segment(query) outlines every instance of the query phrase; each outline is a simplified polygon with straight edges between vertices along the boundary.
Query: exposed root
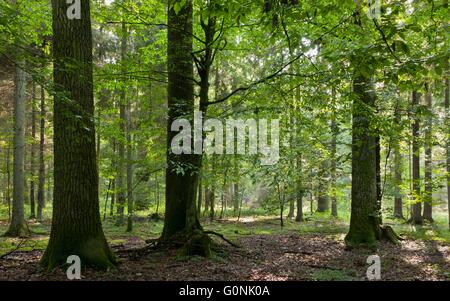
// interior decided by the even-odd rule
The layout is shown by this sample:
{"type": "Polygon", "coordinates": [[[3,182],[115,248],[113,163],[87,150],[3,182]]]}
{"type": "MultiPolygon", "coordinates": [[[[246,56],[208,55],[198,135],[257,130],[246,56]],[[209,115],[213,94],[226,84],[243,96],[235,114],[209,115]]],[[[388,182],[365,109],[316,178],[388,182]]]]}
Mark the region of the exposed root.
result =
{"type": "Polygon", "coordinates": [[[395,232],[391,226],[385,225],[380,226],[380,227],[382,234],[382,238],[387,240],[395,244],[399,244],[399,241],[405,240],[397,234],[395,232]]]}
{"type": "Polygon", "coordinates": [[[221,234],[213,231],[206,231],[202,232],[205,234],[209,234],[214,235],[219,237],[232,246],[237,248],[241,248],[242,247],[238,245],[225,238],[224,235],[221,234]]]}

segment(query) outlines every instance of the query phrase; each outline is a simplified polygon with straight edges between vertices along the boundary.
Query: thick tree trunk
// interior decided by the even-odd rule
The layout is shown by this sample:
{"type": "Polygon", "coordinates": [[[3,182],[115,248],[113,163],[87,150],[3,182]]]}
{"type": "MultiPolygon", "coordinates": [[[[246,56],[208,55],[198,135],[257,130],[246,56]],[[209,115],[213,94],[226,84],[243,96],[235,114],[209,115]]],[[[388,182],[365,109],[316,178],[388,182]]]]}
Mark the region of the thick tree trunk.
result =
{"type": "Polygon", "coordinates": [[[293,198],[289,200],[289,210],[287,218],[290,219],[292,219],[294,217],[295,207],[295,198],[294,200],[293,198]]]}
{"type": "MultiPolygon", "coordinates": [[[[420,150],[419,139],[420,123],[419,118],[416,113],[412,127],[412,135],[413,139],[412,146],[412,150],[413,156],[412,160],[413,182],[413,195],[416,197],[420,197],[420,150]]],[[[421,201],[416,201],[411,207],[411,217],[409,222],[413,224],[423,224],[422,215],[422,206],[421,201]]],[[[412,97],[413,110],[417,110],[418,104],[419,106],[421,96],[418,92],[414,91],[412,97]]]]}
{"type": "Polygon", "coordinates": [[[41,93],[40,102],[40,131],[39,154],[39,169],[38,184],[37,203],[38,201],[37,210],[37,220],[41,222],[43,218],[42,214],[45,204],[45,163],[44,159],[45,151],[45,119],[46,115],[45,102],[45,90],[41,85],[40,89],[41,93]]]}
{"type": "Polygon", "coordinates": [[[31,135],[32,141],[30,147],[30,205],[30,219],[36,219],[35,200],[35,151],[36,129],[36,86],[33,81],[32,87],[31,120],[31,135]]]}
{"type": "Polygon", "coordinates": [[[195,231],[201,229],[197,214],[196,205],[199,165],[199,156],[192,154],[174,154],[171,149],[171,143],[176,134],[171,129],[172,123],[179,118],[186,118],[192,122],[194,110],[194,91],[193,82],[189,79],[193,78],[193,68],[192,53],[193,49],[192,36],[193,27],[192,20],[193,16],[192,1],[185,1],[177,14],[173,6],[178,0],[169,0],[168,19],[168,108],[167,149],[166,192],[166,207],[164,227],[161,239],[165,241],[171,240],[176,234],[181,234],[186,238],[195,231]],[[178,168],[183,168],[183,173],[178,172],[178,168]]]}
{"type": "Polygon", "coordinates": [[[25,145],[25,126],[26,120],[25,116],[26,110],[26,87],[27,75],[23,69],[23,62],[16,67],[14,105],[14,140],[13,163],[13,193],[12,216],[9,228],[5,234],[5,236],[14,237],[19,237],[28,236],[30,233],[24,217],[24,186],[25,182],[24,173],[25,145]]]}
{"type": "Polygon", "coordinates": [[[375,96],[372,91],[374,90],[373,85],[369,79],[361,75],[356,75],[353,84],[353,88],[355,99],[353,103],[352,148],[352,196],[350,228],[345,240],[348,245],[357,245],[365,243],[372,245],[380,238],[381,234],[378,216],[377,202],[376,136],[372,131],[373,110],[375,105],[375,96]]]}
{"type": "Polygon", "coordinates": [[[90,0],[81,0],[81,20],[69,20],[67,16],[67,5],[64,1],[52,0],[53,22],[53,45],[54,67],[53,75],[56,90],[54,104],[54,192],[52,225],[49,243],[41,261],[42,266],[49,270],[66,263],[68,255],[79,255],[82,265],[105,269],[113,266],[115,259],[108,245],[103,232],[100,218],[98,188],[98,176],[96,160],[93,89],[92,38],[90,12],[90,0]]]}
{"type": "Polygon", "coordinates": [[[425,183],[424,192],[424,198],[423,219],[433,223],[432,208],[432,197],[433,193],[432,174],[432,114],[432,97],[429,85],[427,83],[427,93],[425,96],[425,104],[429,112],[426,119],[425,128],[425,175],[424,179],[425,183]]]}

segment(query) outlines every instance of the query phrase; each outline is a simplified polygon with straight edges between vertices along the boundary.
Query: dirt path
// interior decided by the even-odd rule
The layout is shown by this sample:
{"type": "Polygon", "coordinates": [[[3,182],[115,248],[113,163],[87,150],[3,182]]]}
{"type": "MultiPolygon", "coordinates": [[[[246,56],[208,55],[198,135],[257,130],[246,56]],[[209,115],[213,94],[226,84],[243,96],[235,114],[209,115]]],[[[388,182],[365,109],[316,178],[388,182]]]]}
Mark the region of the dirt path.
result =
{"type": "MultiPolygon", "coordinates": [[[[224,253],[210,259],[196,258],[178,258],[176,252],[160,253],[153,253],[139,259],[120,258],[119,269],[105,273],[89,270],[83,272],[83,279],[88,280],[365,280],[368,265],[366,261],[369,255],[380,255],[382,280],[450,280],[450,245],[431,241],[404,241],[398,246],[383,243],[378,250],[363,249],[350,251],[345,250],[341,235],[310,235],[290,234],[286,235],[250,235],[239,237],[238,242],[244,248],[238,249],[223,244],[224,253]]],[[[0,280],[66,280],[65,273],[61,270],[48,274],[38,270],[38,261],[43,252],[38,250],[29,252],[17,252],[0,260],[0,280]]],[[[129,239],[124,246],[116,246],[114,248],[136,246],[144,244],[139,238],[129,239]]]]}

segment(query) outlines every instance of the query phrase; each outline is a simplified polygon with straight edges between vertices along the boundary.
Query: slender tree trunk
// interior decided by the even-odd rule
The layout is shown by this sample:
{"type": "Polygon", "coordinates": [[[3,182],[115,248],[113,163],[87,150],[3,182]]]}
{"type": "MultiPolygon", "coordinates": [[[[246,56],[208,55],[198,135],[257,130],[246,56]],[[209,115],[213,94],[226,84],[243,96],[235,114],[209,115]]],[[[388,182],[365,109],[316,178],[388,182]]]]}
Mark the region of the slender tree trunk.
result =
{"type": "Polygon", "coordinates": [[[328,184],[327,186],[328,181],[327,177],[328,173],[327,169],[328,169],[327,159],[322,162],[321,171],[322,173],[319,178],[318,197],[318,205],[317,212],[326,212],[329,210],[330,206],[330,200],[328,194],[328,184]]]}
{"type": "Polygon", "coordinates": [[[41,85],[40,89],[41,93],[40,98],[40,131],[39,154],[39,169],[38,184],[37,203],[38,201],[37,210],[37,220],[41,222],[43,218],[42,214],[45,204],[45,163],[44,159],[45,151],[45,119],[46,115],[45,102],[45,90],[41,85]]]}
{"type": "Polygon", "coordinates": [[[11,174],[10,167],[11,147],[11,143],[9,142],[7,143],[6,162],[6,169],[7,181],[6,186],[7,184],[6,191],[6,200],[8,208],[8,221],[10,224],[11,220],[11,174]]]}
{"type": "Polygon", "coordinates": [[[198,191],[197,208],[197,214],[200,218],[201,214],[201,208],[203,195],[202,194],[203,191],[202,186],[202,177],[203,176],[199,175],[198,187],[198,191]]]}
{"type": "Polygon", "coordinates": [[[32,88],[32,101],[31,106],[32,104],[31,115],[31,134],[32,142],[30,146],[30,203],[30,219],[36,219],[35,200],[35,151],[36,129],[36,86],[33,81],[32,88]]]}
{"type": "Polygon", "coordinates": [[[54,104],[54,192],[52,225],[49,243],[41,261],[42,266],[49,270],[66,263],[69,255],[79,255],[83,266],[91,266],[102,269],[106,269],[114,265],[115,259],[108,245],[102,229],[99,204],[98,185],[99,181],[96,160],[93,86],[92,40],[90,10],[90,0],[81,1],[81,12],[82,18],[78,20],[69,20],[67,16],[67,5],[64,1],[52,0],[53,23],[52,21],[53,33],[54,85],[56,89],[54,104]]]}
{"type": "MultiPolygon", "coordinates": [[[[413,139],[412,146],[412,153],[413,157],[412,161],[413,181],[413,193],[415,197],[420,197],[420,150],[419,139],[420,123],[419,118],[416,113],[412,127],[412,135],[413,139]]],[[[411,207],[411,217],[409,222],[413,224],[423,224],[422,215],[422,206],[421,201],[416,201],[411,207]]],[[[420,94],[414,91],[412,97],[413,110],[417,110],[421,98],[420,94]]]]}
{"type": "Polygon", "coordinates": [[[427,83],[426,87],[427,92],[425,96],[425,104],[428,110],[428,114],[425,122],[425,175],[424,180],[425,184],[424,191],[424,198],[423,219],[433,223],[432,210],[432,197],[433,193],[432,174],[432,118],[432,110],[433,112],[432,103],[432,97],[430,89],[431,88],[427,83]]]}
{"type": "MultiPolygon", "coordinates": [[[[126,88],[122,86],[122,90],[120,94],[120,101],[119,105],[120,117],[120,128],[121,138],[118,142],[118,157],[119,155],[118,163],[117,186],[117,215],[116,226],[120,226],[124,224],[124,215],[126,183],[124,178],[127,172],[127,166],[125,160],[125,149],[124,140],[126,140],[126,88]]],[[[125,22],[123,20],[122,25],[121,52],[121,69],[123,73],[126,73],[126,66],[125,59],[127,50],[127,46],[128,32],[125,22]]]]}
{"type": "Polygon", "coordinates": [[[132,137],[131,133],[132,127],[131,106],[131,102],[129,100],[127,108],[127,130],[126,128],[127,136],[127,197],[128,207],[127,228],[126,232],[131,232],[133,228],[133,169],[133,158],[132,137]]]}
{"type": "Polygon", "coordinates": [[[11,222],[9,228],[5,234],[5,236],[14,237],[21,237],[30,235],[24,216],[24,186],[25,182],[24,173],[25,145],[25,126],[26,120],[25,116],[26,108],[26,87],[27,75],[23,69],[23,63],[16,67],[15,88],[15,103],[14,107],[15,123],[14,129],[13,176],[13,201],[11,222]]]}
{"type": "MultiPolygon", "coordinates": [[[[449,230],[450,228],[450,96],[450,82],[449,78],[446,78],[445,83],[445,105],[447,120],[446,125],[447,123],[447,143],[446,147],[447,157],[446,163],[447,175],[447,189],[448,211],[448,216],[449,230]]],[[[447,4],[447,8],[448,6],[448,2],[446,2],[447,4]]]]}
{"type": "Polygon", "coordinates": [[[336,96],[335,90],[333,87],[332,96],[332,109],[333,107],[331,122],[331,130],[332,134],[331,147],[331,190],[332,188],[331,195],[331,214],[334,218],[338,216],[337,205],[337,190],[336,171],[337,161],[336,163],[337,145],[337,136],[339,131],[338,126],[336,122],[336,96]]]}
{"type": "Polygon", "coordinates": [[[302,159],[300,154],[297,155],[296,164],[296,168],[298,175],[297,174],[296,189],[296,197],[297,207],[296,222],[301,222],[304,220],[303,217],[303,201],[304,191],[301,174],[302,176],[302,159]]]}
{"type": "MultiPolygon", "coordinates": [[[[395,137],[393,143],[394,143],[393,147],[394,151],[394,174],[395,188],[394,211],[394,216],[398,218],[403,218],[403,203],[401,189],[402,181],[403,183],[402,176],[402,167],[403,169],[402,160],[402,156],[400,150],[400,142],[401,136],[400,134],[395,137]]],[[[401,122],[401,116],[398,110],[396,110],[395,115],[395,122],[397,127],[399,127],[401,122]]]]}

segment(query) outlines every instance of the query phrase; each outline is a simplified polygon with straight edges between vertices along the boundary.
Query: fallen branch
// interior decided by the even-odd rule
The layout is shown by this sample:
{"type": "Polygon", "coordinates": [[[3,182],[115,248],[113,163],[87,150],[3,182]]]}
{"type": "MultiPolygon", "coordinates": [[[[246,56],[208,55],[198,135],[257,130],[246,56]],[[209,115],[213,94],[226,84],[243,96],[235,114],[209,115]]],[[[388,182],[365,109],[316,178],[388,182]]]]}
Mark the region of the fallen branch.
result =
{"type": "Polygon", "coordinates": [[[0,255],[0,259],[2,259],[10,255],[18,250],[25,244],[26,240],[21,240],[17,246],[16,247],[16,248],[2,255],[0,255]]]}
{"type": "Polygon", "coordinates": [[[204,231],[204,234],[209,234],[217,236],[234,247],[239,248],[240,248],[242,247],[238,245],[225,238],[224,235],[221,234],[213,231],[204,231]]]}

